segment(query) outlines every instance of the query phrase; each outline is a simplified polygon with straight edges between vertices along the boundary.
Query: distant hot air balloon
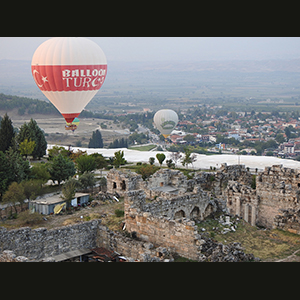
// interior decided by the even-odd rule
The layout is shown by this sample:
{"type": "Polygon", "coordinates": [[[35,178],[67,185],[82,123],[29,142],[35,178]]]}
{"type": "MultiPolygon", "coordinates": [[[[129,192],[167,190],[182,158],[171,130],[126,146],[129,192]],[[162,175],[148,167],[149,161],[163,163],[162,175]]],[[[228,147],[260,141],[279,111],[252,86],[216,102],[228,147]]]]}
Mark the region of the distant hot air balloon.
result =
{"type": "Polygon", "coordinates": [[[77,128],[80,122],[78,118],[75,118],[72,123],[66,123],[65,129],[68,130],[72,130],[73,133],[77,128]]]}
{"type": "Polygon", "coordinates": [[[169,136],[176,126],[178,122],[178,116],[176,112],[172,110],[168,109],[164,109],[157,111],[155,115],[154,116],[154,123],[157,128],[166,139],[169,136]]]}
{"type": "Polygon", "coordinates": [[[65,37],[58,37],[47,40],[38,47],[33,56],[31,65],[32,75],[37,85],[43,93],[60,112],[64,117],[67,123],[71,123],[81,112],[84,108],[95,95],[101,87],[105,79],[107,71],[107,63],[105,55],[102,50],[97,44],[90,40],[85,38],[65,37]]]}

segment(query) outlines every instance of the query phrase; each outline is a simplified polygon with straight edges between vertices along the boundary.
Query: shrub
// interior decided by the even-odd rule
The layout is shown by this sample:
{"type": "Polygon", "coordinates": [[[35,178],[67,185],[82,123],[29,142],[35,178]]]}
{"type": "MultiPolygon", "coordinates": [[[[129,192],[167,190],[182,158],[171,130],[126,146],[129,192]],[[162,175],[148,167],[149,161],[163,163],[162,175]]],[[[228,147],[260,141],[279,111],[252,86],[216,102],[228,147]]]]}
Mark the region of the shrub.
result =
{"type": "Polygon", "coordinates": [[[40,214],[36,212],[32,213],[31,214],[29,210],[25,210],[27,211],[22,212],[18,215],[17,219],[20,220],[23,225],[35,225],[41,223],[43,220],[43,216],[40,214]]]}
{"type": "Polygon", "coordinates": [[[116,217],[123,217],[124,215],[124,210],[116,209],[115,212],[116,217]]]}

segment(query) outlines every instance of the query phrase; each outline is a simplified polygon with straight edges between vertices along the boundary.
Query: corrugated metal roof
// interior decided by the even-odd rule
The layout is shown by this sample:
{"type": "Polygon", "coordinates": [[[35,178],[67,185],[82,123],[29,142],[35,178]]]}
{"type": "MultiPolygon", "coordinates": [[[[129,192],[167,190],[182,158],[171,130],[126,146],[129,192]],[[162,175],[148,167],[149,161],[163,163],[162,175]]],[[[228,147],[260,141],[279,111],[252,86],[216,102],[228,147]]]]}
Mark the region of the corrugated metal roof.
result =
{"type": "Polygon", "coordinates": [[[51,257],[52,258],[56,261],[54,262],[60,262],[69,259],[79,256],[88,254],[92,252],[90,249],[85,248],[82,248],[78,249],[70,251],[51,257]]]}

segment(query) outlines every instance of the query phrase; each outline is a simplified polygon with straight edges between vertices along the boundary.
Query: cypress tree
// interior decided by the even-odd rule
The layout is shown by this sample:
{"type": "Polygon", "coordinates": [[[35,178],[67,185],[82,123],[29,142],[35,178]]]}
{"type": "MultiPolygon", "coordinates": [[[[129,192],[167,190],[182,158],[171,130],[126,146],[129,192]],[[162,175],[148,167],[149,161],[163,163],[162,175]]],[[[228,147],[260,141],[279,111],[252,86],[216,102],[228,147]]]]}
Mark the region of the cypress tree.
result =
{"type": "Polygon", "coordinates": [[[36,158],[36,157],[40,158],[44,156],[46,154],[47,144],[43,131],[40,128],[35,120],[31,119],[28,125],[32,137],[32,141],[35,141],[36,145],[32,153],[33,157],[36,158]]]}
{"type": "Polygon", "coordinates": [[[40,128],[35,120],[31,119],[29,123],[28,124],[24,123],[21,127],[18,135],[17,140],[19,144],[23,142],[24,142],[25,139],[30,140],[35,142],[35,147],[32,153],[33,158],[40,158],[44,155],[46,154],[47,144],[43,131],[40,128]]]}
{"type": "Polygon", "coordinates": [[[7,113],[6,113],[1,121],[0,126],[1,126],[0,131],[0,151],[2,151],[4,152],[9,149],[10,146],[13,146],[14,130],[11,119],[8,117],[7,113]]]}
{"type": "Polygon", "coordinates": [[[93,131],[92,138],[91,137],[88,145],[88,148],[103,148],[103,141],[101,133],[98,129],[95,131],[93,131]]]}

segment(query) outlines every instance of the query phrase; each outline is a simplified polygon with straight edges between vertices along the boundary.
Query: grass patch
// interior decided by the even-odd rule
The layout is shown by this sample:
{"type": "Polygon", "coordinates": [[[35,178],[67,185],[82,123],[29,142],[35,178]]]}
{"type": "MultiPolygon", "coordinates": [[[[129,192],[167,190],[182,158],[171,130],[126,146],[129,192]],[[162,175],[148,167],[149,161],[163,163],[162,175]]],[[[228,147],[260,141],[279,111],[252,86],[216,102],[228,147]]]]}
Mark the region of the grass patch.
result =
{"type": "MultiPolygon", "coordinates": [[[[255,257],[259,257],[263,261],[272,261],[286,257],[294,252],[295,250],[300,249],[300,236],[292,233],[276,229],[268,230],[263,230],[253,226],[241,219],[236,223],[236,231],[222,234],[220,230],[212,229],[217,227],[221,229],[222,227],[217,218],[210,218],[198,224],[199,230],[203,233],[200,229],[205,228],[206,235],[212,238],[219,242],[226,244],[234,242],[239,242],[244,248],[245,253],[253,253],[255,257]]],[[[232,222],[237,218],[231,218],[232,222]]]]}
{"type": "Polygon", "coordinates": [[[122,224],[124,221],[124,203],[120,198],[120,203],[112,203],[106,204],[106,208],[107,214],[103,217],[101,218],[102,220],[101,224],[106,226],[111,230],[116,231],[120,231],[122,226],[122,224]]]}
{"type": "Polygon", "coordinates": [[[149,151],[155,148],[157,146],[155,145],[151,144],[153,145],[148,145],[133,147],[132,147],[127,148],[131,150],[144,151],[149,151]]]}

